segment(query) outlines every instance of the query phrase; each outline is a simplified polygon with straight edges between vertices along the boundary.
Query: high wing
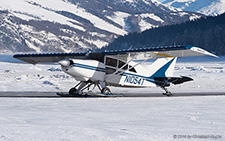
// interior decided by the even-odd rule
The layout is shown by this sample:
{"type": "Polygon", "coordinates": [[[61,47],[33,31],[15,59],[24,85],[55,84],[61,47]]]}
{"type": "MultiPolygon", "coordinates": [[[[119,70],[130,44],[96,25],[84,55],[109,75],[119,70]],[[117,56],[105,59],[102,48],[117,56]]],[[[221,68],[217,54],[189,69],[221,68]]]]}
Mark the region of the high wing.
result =
{"type": "Polygon", "coordinates": [[[15,54],[13,57],[20,60],[24,61],[28,63],[34,64],[41,63],[52,63],[57,62],[64,59],[84,59],[86,54],[88,53],[49,53],[43,54],[45,53],[41,53],[39,54],[15,54]]]}
{"type": "Polygon", "coordinates": [[[124,61],[129,60],[132,58],[132,60],[136,60],[153,59],[159,58],[174,57],[181,57],[196,56],[200,56],[207,55],[212,56],[217,58],[219,57],[215,55],[211,53],[210,53],[205,50],[198,47],[189,45],[188,46],[182,45],[184,46],[168,46],[158,47],[144,48],[134,49],[122,50],[106,51],[104,54],[108,56],[114,56],[117,58],[119,58],[124,61]]]}
{"type": "Polygon", "coordinates": [[[104,56],[111,56],[126,61],[131,60],[135,60],[152,59],[157,58],[176,57],[197,56],[207,55],[215,57],[217,57],[217,56],[202,49],[198,47],[189,45],[187,46],[171,46],[155,47],[145,48],[131,49],[117,50],[98,52],[78,53],[60,53],[48,54],[50,53],[44,54],[45,53],[39,54],[17,54],[13,56],[13,57],[18,59],[32,64],[43,63],[52,63],[57,62],[64,59],[90,59],[97,60],[101,62],[103,62],[104,58],[104,56]]]}

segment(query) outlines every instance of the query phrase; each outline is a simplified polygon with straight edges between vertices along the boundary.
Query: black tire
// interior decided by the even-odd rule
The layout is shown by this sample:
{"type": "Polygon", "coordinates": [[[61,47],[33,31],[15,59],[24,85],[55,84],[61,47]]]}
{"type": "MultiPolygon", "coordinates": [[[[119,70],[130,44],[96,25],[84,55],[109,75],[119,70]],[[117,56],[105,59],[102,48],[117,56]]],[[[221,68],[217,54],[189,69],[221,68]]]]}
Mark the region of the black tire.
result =
{"type": "Polygon", "coordinates": [[[102,89],[101,92],[102,93],[107,94],[111,94],[111,92],[109,88],[107,87],[106,87],[102,89]]]}
{"type": "Polygon", "coordinates": [[[72,96],[79,96],[79,95],[76,88],[71,88],[69,91],[69,95],[72,96]]]}

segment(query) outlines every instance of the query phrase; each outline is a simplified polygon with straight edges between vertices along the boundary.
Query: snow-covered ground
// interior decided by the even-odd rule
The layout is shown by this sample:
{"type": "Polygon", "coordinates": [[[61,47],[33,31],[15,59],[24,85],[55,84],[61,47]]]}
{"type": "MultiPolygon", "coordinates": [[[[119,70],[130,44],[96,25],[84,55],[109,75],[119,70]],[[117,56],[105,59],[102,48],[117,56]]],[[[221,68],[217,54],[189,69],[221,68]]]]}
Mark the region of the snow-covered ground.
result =
{"type": "MultiPolygon", "coordinates": [[[[8,98],[0,97],[0,140],[3,141],[63,141],[86,140],[90,141],[103,140],[105,141],[124,140],[134,141],[139,140],[158,140],[162,141],[179,140],[225,140],[225,121],[224,117],[225,113],[225,96],[194,96],[190,97],[137,97],[133,98],[129,97],[115,98],[8,98]]],[[[0,56],[0,91],[66,91],[76,83],[74,79],[60,71],[60,66],[56,65],[36,65],[12,63],[6,61],[11,60],[9,56],[0,56]]],[[[182,75],[194,78],[194,81],[175,86],[170,87],[171,92],[224,92],[225,88],[225,57],[215,58],[204,58],[190,58],[189,62],[183,58],[178,60],[175,71],[176,76],[182,75]]],[[[126,92],[155,93],[162,93],[163,91],[158,88],[132,89],[112,88],[113,92],[126,92]]]]}
{"type": "Polygon", "coordinates": [[[159,141],[182,140],[202,140],[206,141],[211,140],[224,140],[225,134],[225,109],[224,96],[214,96],[210,97],[174,97],[152,98],[66,98],[0,98],[0,141],[76,141],[80,140],[85,141],[121,141],[125,140],[134,141],[140,140],[147,141],[159,141]]]}

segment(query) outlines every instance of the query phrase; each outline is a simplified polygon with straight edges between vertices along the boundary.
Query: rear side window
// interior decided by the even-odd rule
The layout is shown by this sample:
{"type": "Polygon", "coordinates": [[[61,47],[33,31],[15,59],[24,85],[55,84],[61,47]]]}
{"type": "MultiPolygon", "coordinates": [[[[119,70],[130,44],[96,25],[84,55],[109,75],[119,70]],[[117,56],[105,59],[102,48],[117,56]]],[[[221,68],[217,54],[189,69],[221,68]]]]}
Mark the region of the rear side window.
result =
{"type": "Polygon", "coordinates": [[[112,58],[106,57],[105,64],[106,65],[109,67],[106,67],[106,74],[111,74],[115,72],[117,68],[118,69],[127,70],[131,72],[137,73],[134,67],[133,69],[132,66],[131,66],[120,60],[119,60],[112,58]]]}
{"type": "Polygon", "coordinates": [[[132,69],[130,65],[131,70],[130,68],[129,71],[137,73],[135,69],[133,67],[132,69]]]}
{"type": "Polygon", "coordinates": [[[128,67],[132,69],[129,69],[129,71],[133,72],[138,73],[136,72],[135,68],[132,68],[132,66],[129,65],[125,65],[126,64],[125,62],[119,60],[118,68],[120,69],[121,67],[123,67],[122,69],[124,70],[127,70],[128,69],[128,67]],[[124,65],[125,65],[125,66],[124,65]],[[124,67],[123,67],[124,66],[124,67]]]}
{"type": "Polygon", "coordinates": [[[125,65],[125,63],[119,60],[119,64],[118,67],[120,69],[121,67],[123,67],[122,69],[127,70],[128,69],[128,65],[124,66],[125,65]],[[124,66],[124,67],[123,66],[124,66]]]}

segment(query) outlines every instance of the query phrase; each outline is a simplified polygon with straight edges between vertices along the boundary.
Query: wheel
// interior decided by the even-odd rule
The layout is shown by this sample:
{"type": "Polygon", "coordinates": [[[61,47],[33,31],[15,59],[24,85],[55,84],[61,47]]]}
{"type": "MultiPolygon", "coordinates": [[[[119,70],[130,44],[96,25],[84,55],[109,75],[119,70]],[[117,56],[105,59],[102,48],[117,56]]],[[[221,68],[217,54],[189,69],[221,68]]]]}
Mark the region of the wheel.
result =
{"type": "Polygon", "coordinates": [[[76,93],[77,89],[76,88],[72,88],[69,90],[69,94],[73,94],[76,93]]]}
{"type": "Polygon", "coordinates": [[[101,92],[102,93],[106,94],[110,94],[111,92],[109,88],[107,87],[106,87],[102,89],[101,92]]]}
{"type": "Polygon", "coordinates": [[[79,93],[78,93],[76,88],[71,88],[69,91],[69,95],[75,96],[79,96],[79,93]]]}

